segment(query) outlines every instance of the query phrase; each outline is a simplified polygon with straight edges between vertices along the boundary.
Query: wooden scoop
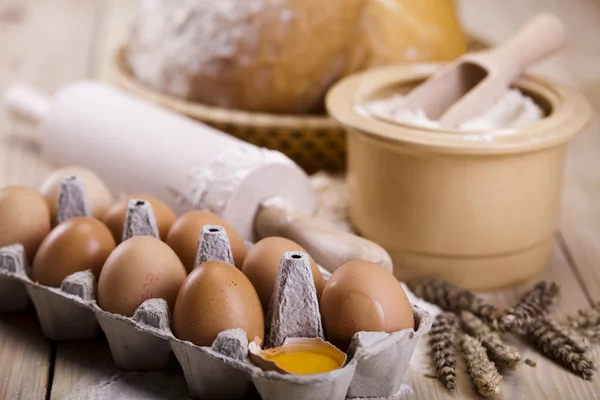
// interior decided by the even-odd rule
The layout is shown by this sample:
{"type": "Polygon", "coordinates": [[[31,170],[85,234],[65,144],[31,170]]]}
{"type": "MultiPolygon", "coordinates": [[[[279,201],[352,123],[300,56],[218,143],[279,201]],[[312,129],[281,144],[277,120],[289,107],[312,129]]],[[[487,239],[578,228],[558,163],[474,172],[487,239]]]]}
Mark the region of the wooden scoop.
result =
{"type": "Polygon", "coordinates": [[[564,43],[564,30],[560,21],[554,16],[547,14],[540,14],[529,21],[512,39],[505,43],[484,51],[464,55],[435,73],[432,77],[409,93],[405,98],[407,108],[412,111],[423,110],[429,119],[436,120],[444,127],[455,127],[467,120],[476,116],[491,105],[507,90],[510,85],[528,66],[561,48],[564,43]]]}

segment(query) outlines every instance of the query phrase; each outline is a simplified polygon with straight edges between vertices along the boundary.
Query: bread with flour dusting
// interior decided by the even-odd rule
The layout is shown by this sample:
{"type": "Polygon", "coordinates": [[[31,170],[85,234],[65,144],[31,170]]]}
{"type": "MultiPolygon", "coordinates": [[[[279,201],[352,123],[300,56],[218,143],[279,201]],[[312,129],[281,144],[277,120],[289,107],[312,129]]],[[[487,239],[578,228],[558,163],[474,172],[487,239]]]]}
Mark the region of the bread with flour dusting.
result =
{"type": "Polygon", "coordinates": [[[360,19],[367,0],[141,0],[139,12],[132,27],[127,48],[127,58],[132,71],[137,79],[162,92],[210,105],[254,111],[297,114],[322,110],[324,95],[329,86],[343,76],[356,61],[351,59],[352,47],[360,33],[360,19]]]}

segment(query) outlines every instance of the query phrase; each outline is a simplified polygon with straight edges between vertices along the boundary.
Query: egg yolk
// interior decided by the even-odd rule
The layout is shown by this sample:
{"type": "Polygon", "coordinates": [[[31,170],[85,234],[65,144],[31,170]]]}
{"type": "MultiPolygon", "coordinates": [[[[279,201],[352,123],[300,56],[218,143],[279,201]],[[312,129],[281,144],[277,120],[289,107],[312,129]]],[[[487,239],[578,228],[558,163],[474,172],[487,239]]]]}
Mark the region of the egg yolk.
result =
{"type": "Polygon", "coordinates": [[[341,367],[339,361],[325,354],[309,352],[287,352],[267,356],[266,358],[274,362],[283,369],[291,373],[298,374],[316,374],[328,372],[337,369],[341,367]]]}

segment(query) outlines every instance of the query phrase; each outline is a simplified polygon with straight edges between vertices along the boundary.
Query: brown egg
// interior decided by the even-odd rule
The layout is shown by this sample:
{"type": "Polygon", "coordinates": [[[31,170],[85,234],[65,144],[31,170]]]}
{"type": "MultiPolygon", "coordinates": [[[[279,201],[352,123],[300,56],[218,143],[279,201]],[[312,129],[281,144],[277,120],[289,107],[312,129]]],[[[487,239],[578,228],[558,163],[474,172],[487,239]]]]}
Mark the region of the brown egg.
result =
{"type": "Polygon", "coordinates": [[[241,328],[246,332],[249,341],[254,340],[255,336],[264,339],[264,317],[259,298],[250,281],[234,266],[220,261],[209,261],[195,268],[186,279],[177,297],[173,314],[173,327],[175,336],[182,340],[189,341],[199,346],[210,346],[219,333],[228,329],[241,328]]]}
{"type": "Polygon", "coordinates": [[[148,201],[152,207],[156,219],[157,225],[161,239],[165,240],[170,229],[176,219],[176,216],[169,206],[161,200],[151,195],[135,194],[124,197],[112,205],[103,218],[103,222],[108,226],[117,242],[120,244],[126,216],[127,207],[129,199],[139,199],[148,201]]]}
{"type": "Polygon", "coordinates": [[[327,340],[341,348],[346,349],[355,333],[361,331],[393,332],[408,328],[414,328],[414,317],[410,303],[401,285],[392,274],[376,264],[368,261],[357,260],[346,263],[333,273],[325,286],[320,301],[320,307],[323,325],[327,340]]]}
{"type": "Polygon", "coordinates": [[[104,183],[94,172],[79,166],[67,166],[55,170],[44,180],[40,187],[40,191],[45,198],[51,211],[52,221],[56,219],[59,192],[62,180],[68,176],[77,175],[83,180],[88,203],[91,211],[94,218],[101,219],[113,202],[113,198],[110,191],[104,183]]]}
{"type": "Polygon", "coordinates": [[[96,219],[87,217],[71,218],[56,226],[44,240],[39,248],[33,263],[33,278],[41,284],[54,287],[60,287],[64,278],[76,272],[91,269],[97,278],[106,260],[115,247],[115,242],[108,228],[101,222],[96,219]]]}
{"type": "MultiPolygon", "coordinates": [[[[275,282],[279,268],[280,260],[285,252],[300,251],[309,254],[300,245],[288,239],[280,237],[268,237],[257,242],[249,251],[242,267],[242,271],[252,283],[260,297],[263,308],[266,312],[273,291],[275,282]]],[[[322,275],[318,269],[318,266],[311,256],[310,261],[314,281],[318,297],[320,297],[325,284],[322,275]]]]}
{"type": "Polygon", "coordinates": [[[221,226],[226,230],[231,246],[235,264],[240,269],[246,256],[246,247],[243,240],[235,230],[230,225],[217,215],[209,212],[195,210],[185,213],[176,220],[168,234],[167,241],[169,245],[178,255],[186,268],[190,271],[196,266],[194,264],[196,256],[198,243],[202,229],[205,225],[217,225],[221,226]]]}
{"type": "Polygon", "coordinates": [[[148,236],[135,236],[119,244],[106,261],[102,269],[98,283],[98,305],[106,311],[127,316],[132,316],[137,308],[146,300],[152,298],[164,298],[172,309],[179,290],[186,276],[186,271],[176,254],[163,242],[158,239],[148,236]]]}
{"type": "Polygon", "coordinates": [[[33,189],[23,186],[10,186],[0,190],[0,247],[21,243],[24,247],[25,251],[30,262],[32,261],[38,248],[43,240],[50,230],[51,226],[50,221],[50,211],[42,195],[33,189]]]}

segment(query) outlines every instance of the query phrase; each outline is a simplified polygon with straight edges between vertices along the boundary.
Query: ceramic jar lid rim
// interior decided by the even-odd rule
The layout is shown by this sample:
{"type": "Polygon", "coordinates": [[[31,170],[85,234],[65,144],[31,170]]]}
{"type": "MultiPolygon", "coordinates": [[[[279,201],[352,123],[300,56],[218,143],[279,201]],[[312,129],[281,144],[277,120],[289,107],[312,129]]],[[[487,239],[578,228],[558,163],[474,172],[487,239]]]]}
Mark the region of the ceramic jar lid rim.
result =
{"type": "Polygon", "coordinates": [[[546,100],[551,108],[550,114],[539,121],[514,128],[501,129],[487,134],[489,141],[477,140],[477,136],[482,137],[487,132],[465,132],[454,129],[439,129],[389,122],[366,113],[359,105],[372,98],[374,94],[384,89],[425,79],[443,64],[421,64],[397,65],[373,69],[355,74],[341,80],[328,92],[326,100],[327,110],[333,118],[348,128],[370,136],[375,139],[427,148],[434,151],[464,154],[501,154],[533,151],[566,143],[585,127],[591,118],[592,111],[590,105],[580,93],[544,79],[527,75],[518,80],[515,86],[546,100]]]}

